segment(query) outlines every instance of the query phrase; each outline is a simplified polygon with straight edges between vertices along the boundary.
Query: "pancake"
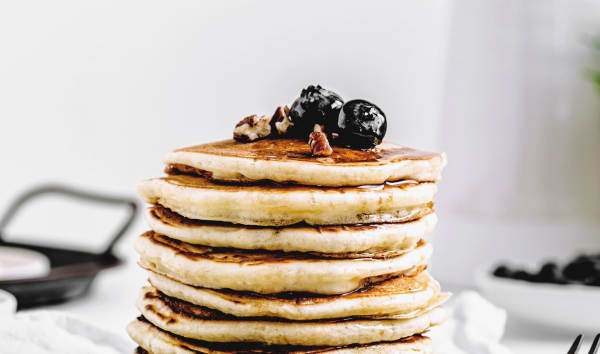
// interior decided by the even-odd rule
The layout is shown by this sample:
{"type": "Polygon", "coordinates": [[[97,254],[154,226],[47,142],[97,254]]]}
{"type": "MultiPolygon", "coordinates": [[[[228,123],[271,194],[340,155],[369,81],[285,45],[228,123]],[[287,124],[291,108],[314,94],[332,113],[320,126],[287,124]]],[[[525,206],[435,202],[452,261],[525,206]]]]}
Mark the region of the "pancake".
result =
{"type": "Polygon", "coordinates": [[[370,285],[358,291],[343,295],[323,296],[312,294],[291,294],[263,295],[247,292],[237,292],[225,290],[215,290],[191,286],[176,281],[168,277],[149,271],[149,283],[161,292],[172,297],[238,317],[274,317],[292,320],[311,320],[350,317],[373,317],[388,316],[392,315],[396,318],[410,318],[421,312],[425,312],[437,306],[449,296],[445,294],[440,294],[440,285],[426,272],[422,272],[413,277],[401,276],[370,285]]]}
{"type": "Polygon", "coordinates": [[[243,318],[235,317],[169,297],[150,287],[143,287],[137,302],[138,309],[147,320],[159,328],[183,337],[212,342],[255,342],[280,345],[333,346],[370,343],[396,340],[425,332],[429,328],[442,322],[445,318],[445,312],[439,307],[418,316],[408,319],[366,319],[346,318],[342,320],[294,321],[264,317],[243,318]]]}
{"type": "Polygon", "coordinates": [[[313,252],[342,254],[369,251],[400,250],[412,248],[420,238],[430,233],[437,223],[437,217],[432,208],[429,204],[410,217],[419,217],[415,220],[401,223],[324,226],[300,225],[288,227],[254,227],[187,219],[161,206],[153,206],[147,210],[146,216],[151,228],[156,232],[181,241],[213,247],[223,247],[243,249],[260,249],[290,252],[313,252]]]}
{"type": "Polygon", "coordinates": [[[326,259],[311,254],[262,251],[248,251],[232,249],[216,249],[184,243],[149,231],[136,238],[135,248],[140,256],[140,265],[160,274],[165,274],[178,281],[195,286],[217,289],[224,288],[241,291],[250,291],[259,293],[304,292],[323,294],[343,294],[360,288],[367,284],[397,275],[415,273],[425,266],[432,253],[431,245],[421,240],[416,248],[399,256],[381,259],[370,258],[350,259],[326,259]]]}
{"type": "Polygon", "coordinates": [[[445,154],[426,152],[385,142],[371,150],[364,151],[333,146],[333,154],[328,157],[313,157],[309,146],[304,140],[290,139],[267,139],[246,143],[242,143],[229,140],[194,146],[175,150],[166,156],[167,173],[185,173],[208,176],[216,180],[237,181],[241,182],[268,180],[283,183],[294,183],[303,185],[340,186],[356,186],[370,184],[381,184],[387,181],[410,179],[418,181],[438,181],[446,161],[445,154]]]}
{"type": "Polygon", "coordinates": [[[433,353],[433,345],[429,338],[418,335],[391,342],[377,343],[362,345],[353,345],[342,347],[323,347],[287,346],[272,346],[256,343],[223,343],[205,342],[182,337],[173,334],[160,329],[150,323],[142,317],[131,322],[127,327],[127,331],[130,336],[142,349],[137,349],[136,354],[184,354],[208,353],[215,354],[244,353],[256,353],[273,354],[277,353],[306,354],[330,353],[334,354],[365,354],[369,353],[390,354],[426,354],[433,353]]]}
{"type": "Polygon", "coordinates": [[[423,208],[431,202],[437,189],[435,183],[417,183],[413,181],[405,181],[377,186],[328,188],[324,187],[294,186],[275,184],[243,185],[213,183],[206,178],[181,175],[147,180],[139,184],[138,190],[143,199],[150,204],[159,204],[187,218],[193,219],[226,222],[247,225],[272,226],[283,226],[305,222],[309,224],[324,225],[395,222],[407,221],[407,217],[415,214],[414,208],[423,208]]]}

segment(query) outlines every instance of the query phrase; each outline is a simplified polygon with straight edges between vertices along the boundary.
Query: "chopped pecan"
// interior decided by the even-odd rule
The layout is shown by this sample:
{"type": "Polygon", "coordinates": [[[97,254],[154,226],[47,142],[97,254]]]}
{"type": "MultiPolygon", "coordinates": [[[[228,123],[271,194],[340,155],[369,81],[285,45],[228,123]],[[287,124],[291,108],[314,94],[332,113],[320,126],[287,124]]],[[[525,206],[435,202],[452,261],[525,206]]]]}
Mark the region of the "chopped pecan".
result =
{"type": "Polygon", "coordinates": [[[272,117],[273,133],[279,135],[286,135],[289,128],[293,125],[289,118],[289,114],[290,110],[288,106],[279,106],[276,110],[272,117]]]}
{"type": "Polygon", "coordinates": [[[245,142],[255,141],[256,140],[267,137],[271,134],[271,118],[266,116],[251,115],[251,116],[246,117],[236,124],[234,131],[234,138],[236,141],[245,142]]]}
{"type": "Polygon", "coordinates": [[[312,154],[314,156],[330,156],[333,152],[328,140],[327,136],[322,130],[321,126],[315,125],[314,131],[310,134],[308,142],[311,148],[312,154]]]}

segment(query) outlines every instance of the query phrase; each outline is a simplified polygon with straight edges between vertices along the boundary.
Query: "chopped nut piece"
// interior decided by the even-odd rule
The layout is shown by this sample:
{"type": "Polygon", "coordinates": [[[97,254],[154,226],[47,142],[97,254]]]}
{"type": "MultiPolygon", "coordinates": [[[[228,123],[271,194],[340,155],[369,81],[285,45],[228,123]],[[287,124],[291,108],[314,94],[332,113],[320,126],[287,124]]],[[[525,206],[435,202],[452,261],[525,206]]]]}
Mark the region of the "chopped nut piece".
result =
{"type": "Polygon", "coordinates": [[[274,129],[274,133],[278,135],[283,135],[287,134],[288,130],[292,124],[289,118],[289,114],[290,110],[288,106],[279,106],[276,110],[272,118],[272,122],[274,129]]]}
{"type": "Polygon", "coordinates": [[[267,137],[271,134],[271,118],[266,116],[251,115],[251,116],[246,117],[237,124],[234,129],[234,134],[233,136],[236,141],[245,142],[255,141],[256,140],[267,137]]]}
{"type": "Polygon", "coordinates": [[[324,126],[319,124],[315,124],[313,130],[315,132],[324,132],[324,126]]]}
{"type": "Polygon", "coordinates": [[[316,131],[316,126],[315,131],[310,134],[308,142],[311,148],[312,154],[314,156],[330,156],[333,152],[333,151],[328,141],[326,134],[320,131],[316,131]]]}

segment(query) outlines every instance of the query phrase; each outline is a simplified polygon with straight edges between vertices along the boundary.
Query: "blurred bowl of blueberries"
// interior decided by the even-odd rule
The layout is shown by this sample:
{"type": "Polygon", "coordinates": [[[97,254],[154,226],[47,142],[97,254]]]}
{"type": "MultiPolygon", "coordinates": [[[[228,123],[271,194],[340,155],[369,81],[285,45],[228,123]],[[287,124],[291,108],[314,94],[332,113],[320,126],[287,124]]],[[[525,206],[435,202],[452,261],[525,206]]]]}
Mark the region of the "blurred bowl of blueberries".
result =
{"type": "Polygon", "coordinates": [[[548,326],[584,331],[596,331],[600,326],[600,254],[580,254],[564,262],[548,261],[539,263],[523,262],[498,262],[482,267],[476,271],[475,278],[477,286],[488,299],[507,310],[510,315],[548,326]]]}

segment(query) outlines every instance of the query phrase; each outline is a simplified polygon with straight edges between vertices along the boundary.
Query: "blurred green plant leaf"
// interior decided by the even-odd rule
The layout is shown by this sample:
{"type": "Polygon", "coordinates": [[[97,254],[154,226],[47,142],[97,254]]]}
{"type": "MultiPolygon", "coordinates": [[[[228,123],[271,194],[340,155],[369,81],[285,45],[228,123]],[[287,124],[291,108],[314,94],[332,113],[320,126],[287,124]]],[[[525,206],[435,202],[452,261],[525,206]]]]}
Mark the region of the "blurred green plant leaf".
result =
{"type": "Polygon", "coordinates": [[[597,67],[592,73],[591,77],[596,86],[598,92],[600,95],[600,70],[600,58],[600,36],[593,39],[592,44],[594,48],[596,56],[597,67]]]}

